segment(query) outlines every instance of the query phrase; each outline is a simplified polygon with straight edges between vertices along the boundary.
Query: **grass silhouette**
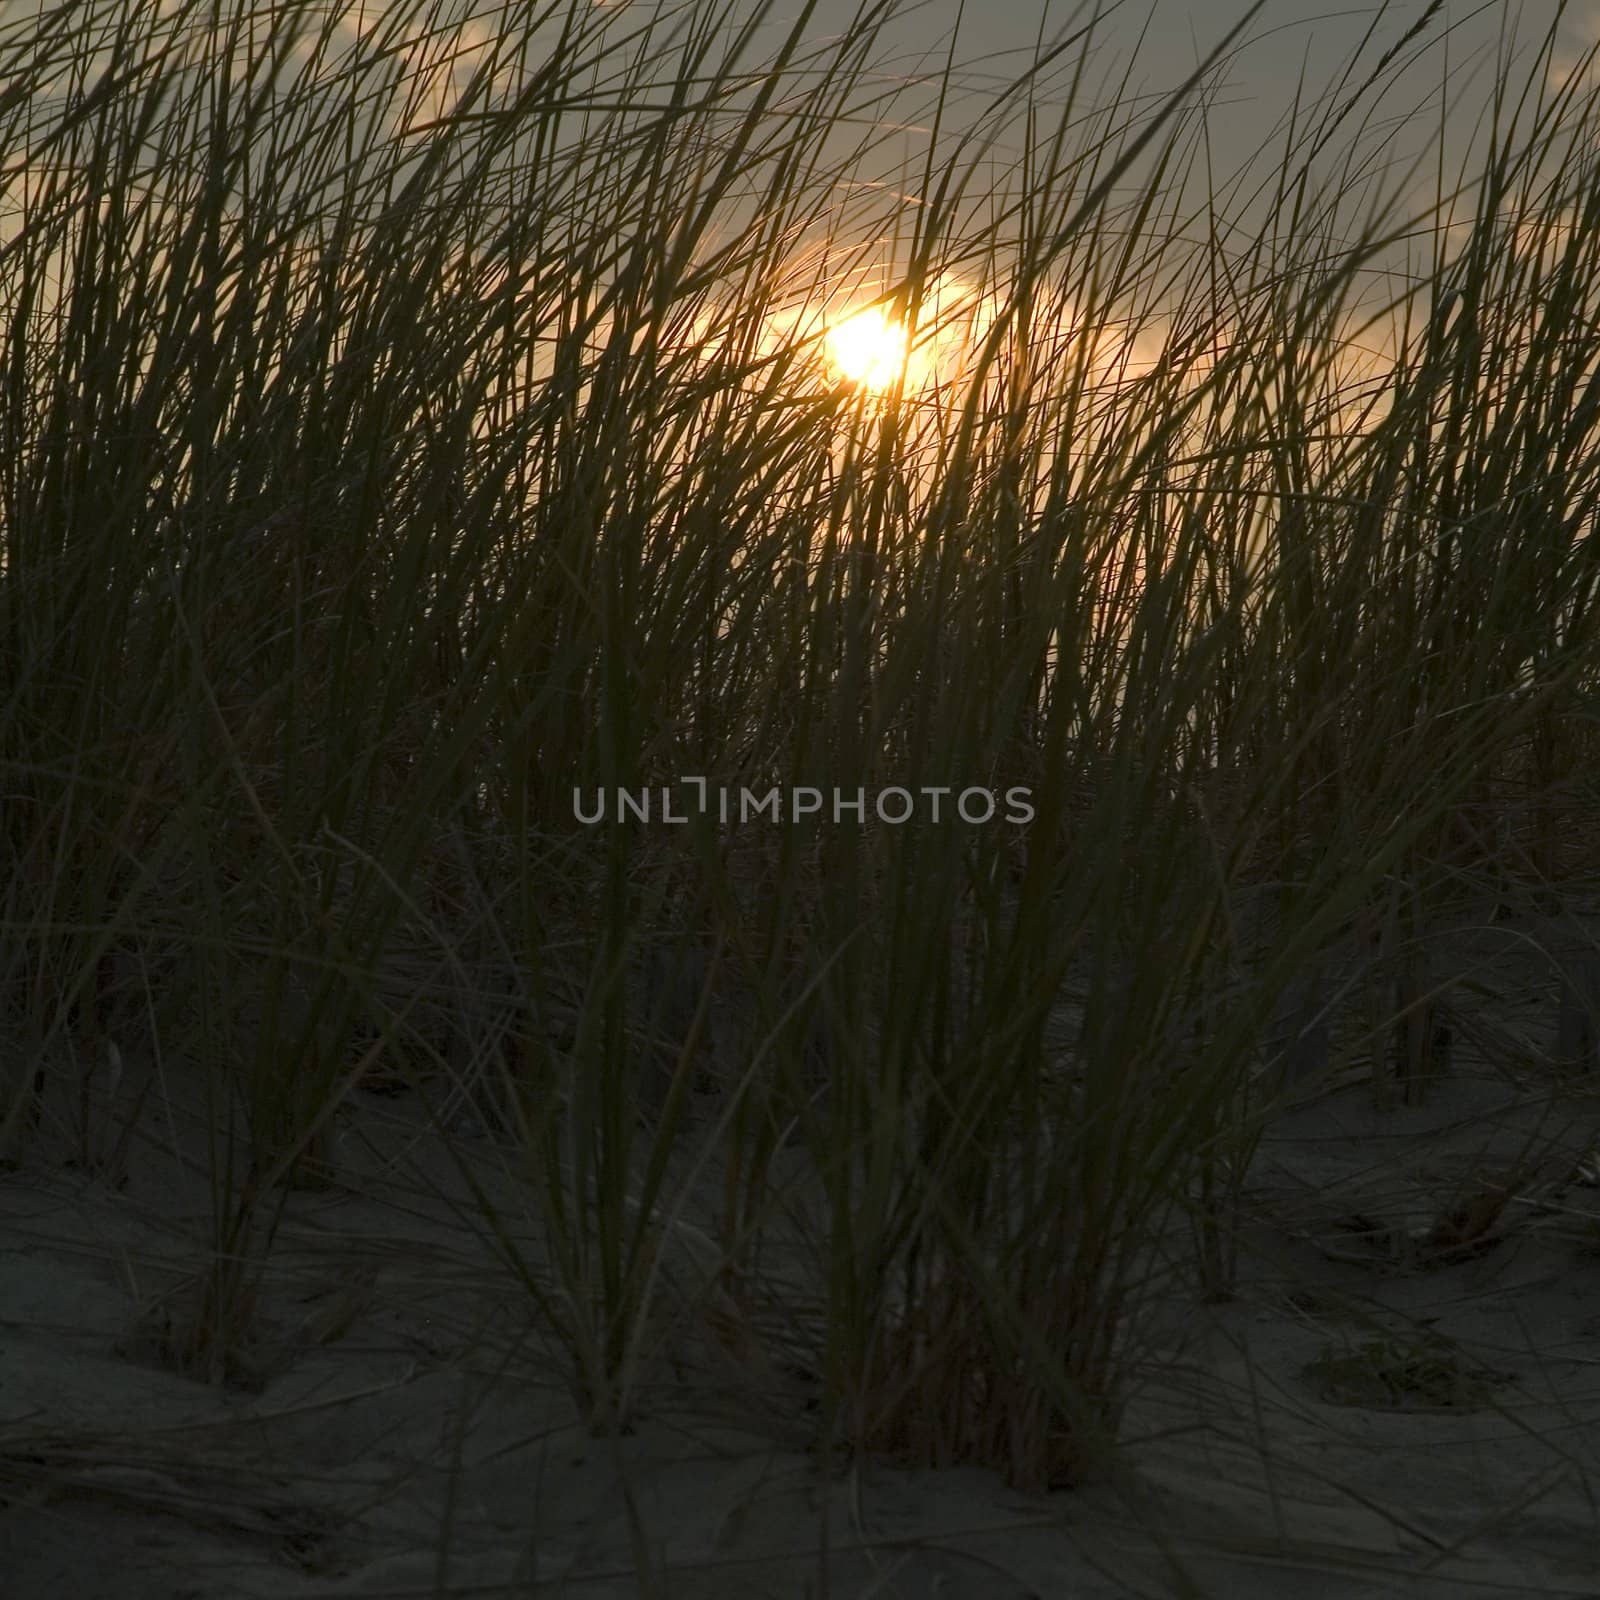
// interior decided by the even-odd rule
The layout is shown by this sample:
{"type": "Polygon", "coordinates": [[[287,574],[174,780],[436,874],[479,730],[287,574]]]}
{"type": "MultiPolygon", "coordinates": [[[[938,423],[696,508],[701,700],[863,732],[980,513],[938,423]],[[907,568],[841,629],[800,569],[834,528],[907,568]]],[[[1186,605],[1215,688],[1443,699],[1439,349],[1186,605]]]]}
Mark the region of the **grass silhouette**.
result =
{"type": "Polygon", "coordinates": [[[175,1148],[187,1092],[206,1197],[192,1294],[163,1309],[165,1357],[219,1383],[238,1369],[294,1194],[341,1178],[336,1135],[365,1089],[408,1090],[595,1432],[620,1439],[651,1413],[669,1348],[782,1396],[820,1457],[990,1467],[1027,1492],[1116,1474],[1118,1429],[1174,1295],[1234,1293],[1244,1191],[1264,1133],[1353,1062],[1408,1113],[1451,1068],[1433,1014],[1459,987],[1438,939],[1465,915],[1567,930],[1559,1086],[1593,1072],[1592,930],[1600,274],[1595,88],[1549,76],[1553,28],[1520,83],[1506,66],[1478,169],[1410,204],[1413,176],[1366,165],[1355,135],[1438,8],[1326,104],[1300,106],[1259,182],[1188,184],[1205,153],[1205,92],[1258,5],[1169,97],[1086,110],[1088,23],[1072,28],[958,127],[959,65],[886,87],[873,53],[897,7],[877,4],[819,44],[809,3],[769,38],[766,7],[512,5],[492,28],[409,2],[371,13],[181,4],[51,6],[0,31],[5,374],[0,400],[0,852],[4,853],[0,1148],[27,1173],[175,1148]],[[576,816],[575,797],[804,787],[865,804],[811,820],[576,816]],[[826,330],[871,304],[933,355],[869,389],[829,367],[826,330]],[[925,167],[896,173],[879,129],[913,110],[932,124],[925,167]],[[1281,1075],[1283,1006],[1344,1019],[1281,1075]],[[1031,822],[951,818],[957,794],[1026,790],[1031,822]],[[891,787],[950,795],[945,817],[886,821],[872,799],[891,787]],[[1370,290],[1400,251],[1413,266],[1397,295],[1370,290]],[[461,1119],[493,1133],[494,1178],[461,1119]]]}

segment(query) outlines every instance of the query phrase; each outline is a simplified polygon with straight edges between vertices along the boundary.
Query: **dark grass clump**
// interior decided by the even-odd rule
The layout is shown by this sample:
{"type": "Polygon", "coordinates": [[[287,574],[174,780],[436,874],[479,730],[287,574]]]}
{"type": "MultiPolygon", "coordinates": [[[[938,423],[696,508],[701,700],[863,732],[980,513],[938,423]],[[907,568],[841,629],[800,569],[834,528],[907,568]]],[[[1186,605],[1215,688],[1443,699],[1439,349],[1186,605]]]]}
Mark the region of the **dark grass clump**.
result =
{"type": "Polygon", "coordinates": [[[1230,1208],[1271,1098],[1257,1067],[1279,996],[1351,929],[1393,928],[1396,949],[1464,894],[1559,896],[1592,871],[1600,217],[1594,89],[1550,79],[1551,40],[1500,94],[1472,176],[1420,205],[1362,154],[1362,115],[1384,100],[1388,57],[1291,127],[1261,197],[1215,182],[1194,202],[1204,87],[1238,27],[1170,99],[1084,114],[1087,31],[1065,37],[974,112],[954,58],[927,84],[874,72],[886,6],[823,43],[723,5],[335,11],[108,3],[49,8],[0,34],[0,311],[0,748],[6,1154],[47,1160],[85,1133],[84,1077],[108,1056],[200,1068],[214,1221],[196,1327],[170,1335],[188,1370],[225,1373],[286,1186],[317,1175],[340,1102],[381,1069],[415,1082],[448,1119],[472,1103],[518,1148],[546,1244],[537,1260],[501,1235],[598,1428],[628,1425],[699,1180],[720,1317],[776,1303],[811,1382],[818,1441],[928,1463],[984,1461],[1025,1487],[1075,1482],[1108,1450],[1151,1305],[1179,1270],[1227,1293],[1230,1208]],[[913,352],[880,386],[850,382],[825,331],[870,302],[913,352]],[[724,822],[717,795],[827,795],[825,815],[724,822]],[[893,113],[933,125],[925,167],[899,171],[878,131],[893,113]],[[586,826],[573,800],[622,791],[655,807],[586,826]],[[1200,1206],[1192,1261],[1157,1254],[1170,1214],[1200,1206]],[[1244,898],[1268,896],[1276,930],[1265,955],[1240,932],[1244,898]],[[1387,300],[1371,284],[1410,245],[1412,276],[1387,300]],[[951,815],[968,790],[1001,797],[994,821],[951,815]],[[923,800],[903,824],[876,806],[890,787],[923,800]],[[1001,134],[1015,161],[986,178],[1001,134]]]}

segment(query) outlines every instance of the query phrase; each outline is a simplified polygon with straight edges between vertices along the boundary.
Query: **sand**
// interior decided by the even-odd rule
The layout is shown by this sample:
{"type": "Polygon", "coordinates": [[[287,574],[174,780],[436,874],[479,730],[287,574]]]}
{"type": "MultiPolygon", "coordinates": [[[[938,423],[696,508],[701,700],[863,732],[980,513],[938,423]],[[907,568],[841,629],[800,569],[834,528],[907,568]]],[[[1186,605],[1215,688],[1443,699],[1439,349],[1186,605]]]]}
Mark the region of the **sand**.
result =
{"type": "MultiPolygon", "coordinates": [[[[589,1436],[525,1291],[497,1264],[457,1161],[428,1133],[416,1097],[356,1093],[340,1114],[340,1187],[290,1197],[251,1344],[226,1384],[196,1382],[158,1359],[164,1306],[179,1308],[210,1204],[179,1087],[131,1150],[125,1181],[36,1158],[0,1181],[0,1592],[7,1600],[345,1596],[1076,1597],[1597,1596],[1600,1586],[1600,1175],[1591,1159],[1600,1101],[1588,1084],[1557,1084],[1537,1058],[1553,1015],[1548,984],[1503,955],[1503,991],[1488,1010],[1462,1000],[1450,1070],[1420,1106],[1378,1110],[1355,1072],[1315,1085],[1268,1129],[1247,1183],[1237,1295],[1217,1305],[1193,1297],[1161,1307],[1152,1359],[1124,1420],[1127,1476],[1040,1497],[1012,1492],[984,1469],[915,1472],[870,1462],[823,1470],[805,1450],[805,1384],[775,1361],[684,1334],[645,1391],[638,1428],[619,1440],[589,1436]]],[[[520,1203],[508,1152],[483,1132],[455,1148],[514,1220],[520,1203]]],[[[512,1222],[531,1252],[538,1229],[512,1222]]],[[[693,1266],[692,1229],[677,1258],[693,1266]]]]}

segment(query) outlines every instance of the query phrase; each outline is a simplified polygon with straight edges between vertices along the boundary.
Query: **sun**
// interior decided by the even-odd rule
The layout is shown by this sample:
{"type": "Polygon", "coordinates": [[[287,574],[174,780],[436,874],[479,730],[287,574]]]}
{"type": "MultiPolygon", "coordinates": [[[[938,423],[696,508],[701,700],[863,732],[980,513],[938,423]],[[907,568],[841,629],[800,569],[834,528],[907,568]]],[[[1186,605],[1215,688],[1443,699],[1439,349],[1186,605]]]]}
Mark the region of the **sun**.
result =
{"type": "Polygon", "coordinates": [[[852,315],[831,327],[826,333],[826,346],[832,364],[844,378],[866,389],[879,390],[889,388],[905,374],[909,356],[908,339],[905,329],[876,308],[869,308],[852,315]]]}

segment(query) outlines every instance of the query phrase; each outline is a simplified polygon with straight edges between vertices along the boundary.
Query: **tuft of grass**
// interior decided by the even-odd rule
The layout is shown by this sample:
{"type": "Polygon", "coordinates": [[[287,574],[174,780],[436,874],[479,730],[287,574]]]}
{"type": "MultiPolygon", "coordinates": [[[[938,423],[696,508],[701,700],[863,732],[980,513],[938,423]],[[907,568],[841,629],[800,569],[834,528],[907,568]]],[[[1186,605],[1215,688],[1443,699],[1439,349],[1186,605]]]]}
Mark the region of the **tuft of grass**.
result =
{"type": "MultiPolygon", "coordinates": [[[[810,1376],[818,1451],[990,1465],[1028,1489],[1075,1482],[1106,1464],[1157,1305],[1186,1274],[1227,1293],[1233,1210],[1275,1093],[1258,1071],[1279,998],[1354,928],[1389,928],[1385,960],[1419,946],[1450,887],[1505,858],[1480,842],[1515,832],[1552,890],[1595,866],[1563,842],[1592,807],[1600,252],[1595,90],[1530,69],[1524,93],[1503,81],[1478,166],[1422,203],[1364,155],[1355,113],[1383,105],[1390,52],[1338,102],[1300,108],[1256,191],[1206,168],[1206,92],[1256,5],[1169,97],[1082,111],[1093,27],[1065,33],[969,115],[955,53],[928,83],[882,81],[874,66],[897,6],[875,3],[825,42],[763,5],[508,5],[489,34],[452,8],[403,0],[361,28],[308,4],[141,7],[91,0],[0,29],[0,293],[9,350],[0,397],[0,768],[6,1023],[27,1042],[0,1102],[7,1154],[101,1054],[128,960],[142,1063],[188,1064],[203,1098],[211,1218],[184,1365],[225,1376],[292,1183],[320,1171],[343,1097],[382,1055],[444,1107],[491,1109],[519,1168],[538,1244],[477,1186],[483,1220],[558,1341],[591,1424],[617,1434],[646,1406],[664,1321],[720,1318],[754,1371],[773,1350],[810,1376]],[[778,824],[636,813],[583,824],[573,797],[698,792],[815,788],[863,809],[778,824]],[[863,302],[886,308],[934,365],[867,392],[828,369],[827,319],[863,302]],[[673,1021],[647,990],[660,949],[706,957],[673,1021]],[[1027,790],[1031,823],[952,820],[950,795],[1027,790]],[[888,787],[946,795],[946,817],[887,822],[872,803],[888,787]],[[925,164],[907,171],[878,129],[916,114],[931,128],[925,164]],[[1431,252],[1388,302],[1370,284],[1420,237],[1431,252]],[[1241,938],[1242,907],[1269,896],[1268,948],[1241,938]],[[1376,378],[1349,377],[1352,347],[1385,339],[1376,378]],[[1187,1213],[1196,1249],[1168,1248],[1187,1213]]],[[[1401,970],[1400,1011],[1424,1014],[1427,977],[1401,970]]]]}

